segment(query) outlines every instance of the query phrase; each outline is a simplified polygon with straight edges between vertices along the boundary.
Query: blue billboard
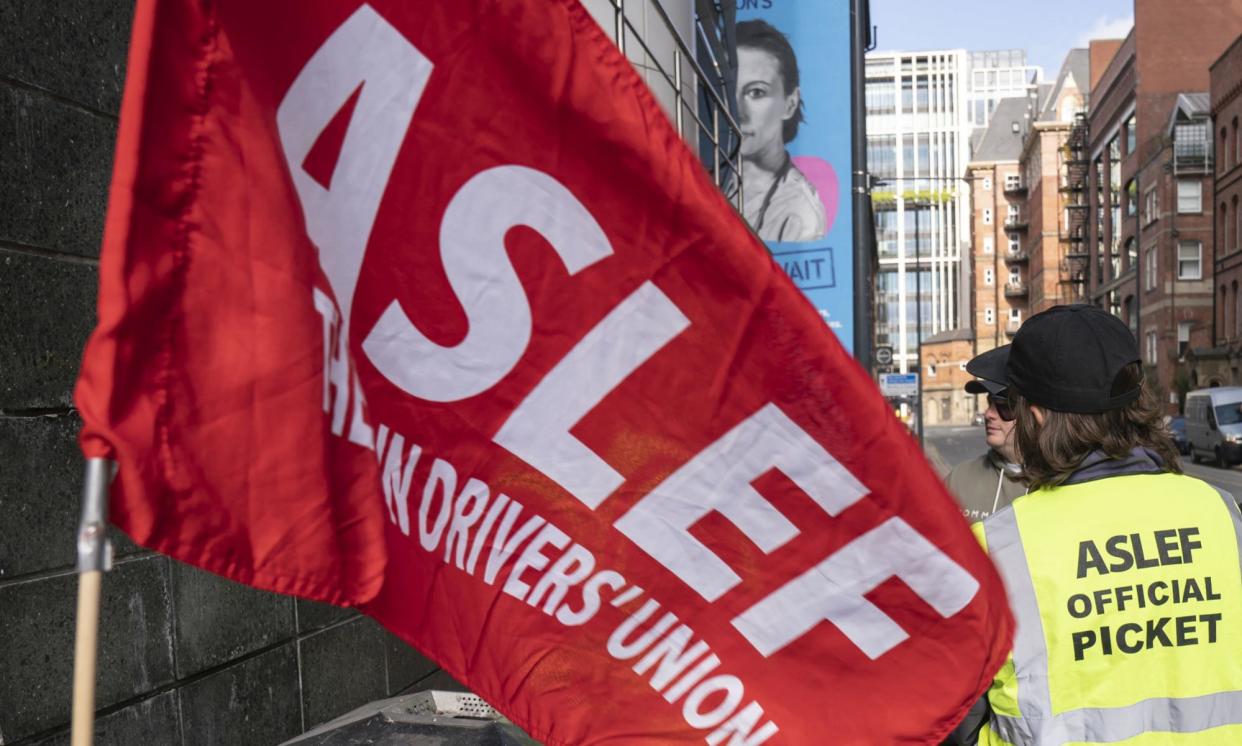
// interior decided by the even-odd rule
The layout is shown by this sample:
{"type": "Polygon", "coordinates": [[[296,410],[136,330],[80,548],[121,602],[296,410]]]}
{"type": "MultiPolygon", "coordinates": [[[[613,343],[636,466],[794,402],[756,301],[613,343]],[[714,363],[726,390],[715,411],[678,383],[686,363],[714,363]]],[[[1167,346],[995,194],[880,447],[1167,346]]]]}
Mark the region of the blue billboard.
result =
{"type": "Polygon", "coordinates": [[[851,207],[850,0],[739,0],[736,29],[738,73],[737,88],[738,122],[742,134],[741,157],[744,217],[849,351],[853,352],[853,219],[851,207]]]}

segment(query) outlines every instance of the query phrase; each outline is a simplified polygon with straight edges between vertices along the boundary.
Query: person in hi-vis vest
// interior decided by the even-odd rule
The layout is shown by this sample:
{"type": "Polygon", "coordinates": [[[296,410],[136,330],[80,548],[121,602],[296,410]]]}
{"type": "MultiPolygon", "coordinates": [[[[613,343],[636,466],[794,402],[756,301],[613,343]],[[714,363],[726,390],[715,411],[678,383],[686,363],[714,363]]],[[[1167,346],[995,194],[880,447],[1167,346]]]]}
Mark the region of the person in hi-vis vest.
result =
{"type": "Polygon", "coordinates": [[[949,743],[1066,745],[1070,744],[1242,744],[1242,520],[1233,497],[1204,482],[1181,474],[1177,453],[1164,428],[1162,406],[1143,382],[1141,359],[1133,335],[1122,321],[1093,306],[1058,306],[1027,320],[993,370],[975,373],[1009,385],[1009,416],[1016,420],[1016,445],[1031,492],[974,527],[1004,579],[1017,626],[1011,659],[999,670],[987,695],[954,734],[949,743]]]}

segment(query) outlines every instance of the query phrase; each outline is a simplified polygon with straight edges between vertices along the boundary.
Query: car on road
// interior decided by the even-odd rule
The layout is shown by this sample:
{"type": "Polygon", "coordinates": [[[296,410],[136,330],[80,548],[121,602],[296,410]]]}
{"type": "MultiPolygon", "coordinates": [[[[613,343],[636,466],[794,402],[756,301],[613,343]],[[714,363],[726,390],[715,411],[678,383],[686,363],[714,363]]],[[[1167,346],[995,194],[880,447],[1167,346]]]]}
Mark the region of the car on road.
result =
{"type": "Polygon", "coordinates": [[[1227,467],[1242,462],[1242,387],[1233,386],[1204,389],[1191,392],[1187,395],[1185,410],[1186,433],[1192,460],[1197,463],[1202,459],[1208,459],[1217,467],[1227,467]]]}
{"type": "Polygon", "coordinates": [[[1168,419],[1166,425],[1173,441],[1180,454],[1189,456],[1190,448],[1187,436],[1185,417],[1181,416],[1175,416],[1168,419]]]}

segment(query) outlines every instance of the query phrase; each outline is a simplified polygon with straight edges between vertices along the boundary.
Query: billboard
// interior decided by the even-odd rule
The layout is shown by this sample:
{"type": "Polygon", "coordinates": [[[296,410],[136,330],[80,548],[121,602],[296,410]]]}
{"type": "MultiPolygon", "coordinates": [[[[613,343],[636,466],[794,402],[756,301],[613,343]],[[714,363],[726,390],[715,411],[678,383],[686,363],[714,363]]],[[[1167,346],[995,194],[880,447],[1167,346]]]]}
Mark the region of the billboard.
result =
{"type": "Polygon", "coordinates": [[[737,11],[738,121],[742,134],[743,215],[779,263],[810,300],[847,349],[853,352],[853,223],[851,205],[850,13],[848,0],[740,0],[737,11]]]}

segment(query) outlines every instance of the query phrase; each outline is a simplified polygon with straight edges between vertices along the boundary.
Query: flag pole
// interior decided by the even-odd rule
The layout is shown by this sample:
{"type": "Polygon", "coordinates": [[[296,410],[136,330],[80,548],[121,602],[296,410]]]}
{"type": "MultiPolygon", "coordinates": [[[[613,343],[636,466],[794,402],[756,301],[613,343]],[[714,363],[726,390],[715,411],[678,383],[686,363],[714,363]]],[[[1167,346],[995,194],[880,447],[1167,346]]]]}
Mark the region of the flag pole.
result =
{"type": "Polygon", "coordinates": [[[71,735],[72,746],[91,746],[93,741],[98,629],[102,574],[111,568],[111,544],[107,536],[107,510],[108,488],[116,465],[107,459],[88,458],[85,467],[81,517],[77,539],[77,568],[79,575],[75,648],[71,735]]]}

